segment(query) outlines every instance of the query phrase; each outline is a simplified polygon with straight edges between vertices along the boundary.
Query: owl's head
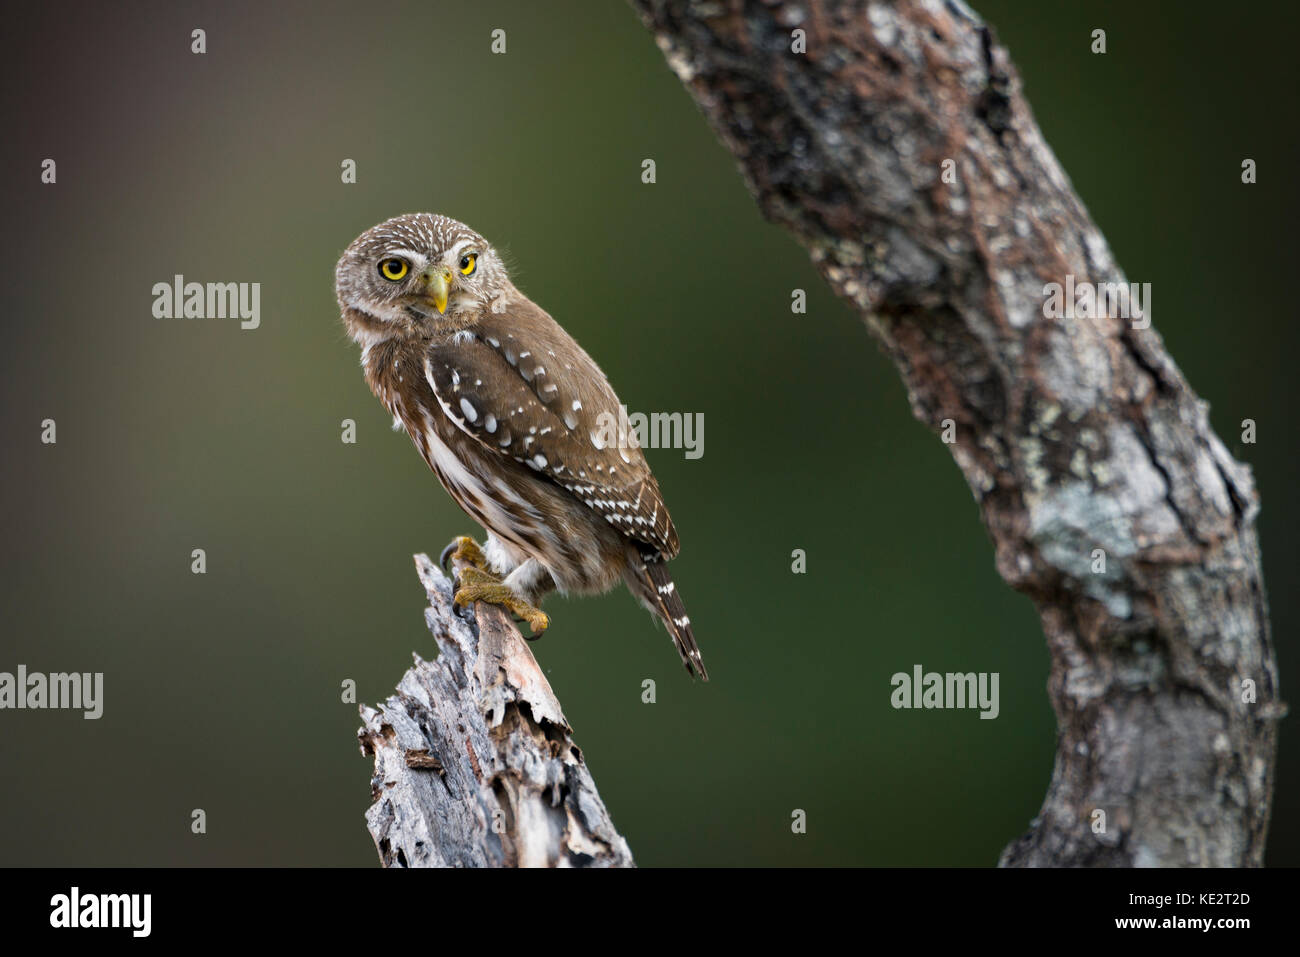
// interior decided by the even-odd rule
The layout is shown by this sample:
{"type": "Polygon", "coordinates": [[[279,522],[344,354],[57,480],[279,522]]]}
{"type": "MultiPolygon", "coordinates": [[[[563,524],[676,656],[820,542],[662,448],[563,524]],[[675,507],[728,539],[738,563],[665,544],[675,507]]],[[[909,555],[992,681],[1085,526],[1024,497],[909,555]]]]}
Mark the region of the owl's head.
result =
{"type": "Polygon", "coordinates": [[[463,328],[504,293],[509,281],[499,256],[482,236],[462,223],[439,214],[418,213],[399,216],[376,225],[353,241],[336,266],[336,291],[339,303],[356,339],[378,335],[422,334],[463,328]],[[362,315],[349,319],[349,310],[362,315]]]}

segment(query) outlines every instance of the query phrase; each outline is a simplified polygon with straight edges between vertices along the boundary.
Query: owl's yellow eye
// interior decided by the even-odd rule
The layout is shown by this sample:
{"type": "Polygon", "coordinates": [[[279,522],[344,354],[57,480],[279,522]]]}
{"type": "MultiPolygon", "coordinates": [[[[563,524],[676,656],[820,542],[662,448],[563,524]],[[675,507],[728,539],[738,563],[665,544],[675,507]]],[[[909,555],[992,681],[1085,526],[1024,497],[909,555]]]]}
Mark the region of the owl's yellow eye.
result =
{"type": "Polygon", "coordinates": [[[468,276],[476,270],[477,254],[470,253],[462,256],[459,264],[461,274],[468,276]]]}
{"type": "Polygon", "coordinates": [[[380,271],[382,276],[391,281],[399,281],[406,276],[409,270],[409,265],[405,260],[398,258],[392,258],[384,261],[380,264],[380,271]]]}

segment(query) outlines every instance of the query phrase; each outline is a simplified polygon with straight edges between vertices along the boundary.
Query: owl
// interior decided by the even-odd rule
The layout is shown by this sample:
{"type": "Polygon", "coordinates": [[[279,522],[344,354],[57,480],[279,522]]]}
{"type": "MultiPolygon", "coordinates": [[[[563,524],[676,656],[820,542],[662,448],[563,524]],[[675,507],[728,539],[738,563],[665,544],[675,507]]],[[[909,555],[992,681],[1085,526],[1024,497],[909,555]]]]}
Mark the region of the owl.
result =
{"type": "Polygon", "coordinates": [[[665,564],[679,553],[678,536],[657,483],[621,412],[621,403],[597,364],[555,320],[514,286],[494,246],[467,225],[441,215],[420,213],[395,217],[364,232],[345,250],[336,267],[336,291],[343,324],[361,350],[361,363],[369,387],[411,439],[446,491],[487,532],[482,548],[470,537],[457,538],[447,548],[466,563],[454,600],[462,606],[479,600],[502,605],[539,635],[550,623],[539,602],[553,589],[569,595],[602,593],[622,582],[665,625],[689,673],[708,679],[683,601],[665,564]]]}

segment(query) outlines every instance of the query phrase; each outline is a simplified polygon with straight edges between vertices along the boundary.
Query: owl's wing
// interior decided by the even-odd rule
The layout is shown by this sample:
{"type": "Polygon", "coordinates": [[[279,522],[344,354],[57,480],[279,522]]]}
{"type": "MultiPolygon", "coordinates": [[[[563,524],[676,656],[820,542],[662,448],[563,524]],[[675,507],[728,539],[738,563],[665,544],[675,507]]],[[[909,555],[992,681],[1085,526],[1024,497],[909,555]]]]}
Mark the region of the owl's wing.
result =
{"type": "Polygon", "coordinates": [[[470,330],[428,348],[423,370],[443,412],[464,432],[493,453],[510,458],[566,490],[632,540],[648,544],[664,559],[675,557],[679,549],[677,534],[656,482],[613,391],[595,362],[540,308],[526,302],[501,315],[491,314],[470,330]]]}

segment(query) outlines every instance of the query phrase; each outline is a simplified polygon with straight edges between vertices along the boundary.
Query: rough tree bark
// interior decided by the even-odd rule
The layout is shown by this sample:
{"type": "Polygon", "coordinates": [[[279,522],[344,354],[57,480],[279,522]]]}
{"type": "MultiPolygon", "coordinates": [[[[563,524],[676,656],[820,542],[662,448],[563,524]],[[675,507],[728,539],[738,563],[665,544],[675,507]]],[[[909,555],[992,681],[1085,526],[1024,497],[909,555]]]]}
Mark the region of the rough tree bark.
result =
{"type": "Polygon", "coordinates": [[[901,372],[915,416],[939,433],[946,419],[956,425],[952,451],[980,506],[1003,579],[1035,601],[1052,657],[1049,689],[1060,729],[1055,768],[1040,814],[1001,856],[1002,865],[1260,865],[1268,822],[1280,701],[1254,522],[1259,503],[1249,469],[1233,460],[1208,424],[1207,413],[1151,329],[1120,319],[1046,319],[1045,284],[1126,282],[1109,249],[1038,130],[1008,55],[976,14],[960,2],[834,3],[817,0],[632,0],[670,64],[732,154],[764,214],[794,232],[835,291],[853,305],[901,372]],[[1095,832],[1096,811],[1105,811],[1105,831],[1095,832]],[[796,52],[797,30],[805,31],[806,52],[796,52]],[[942,178],[946,159],[956,177],[942,178]]]}
{"type": "Polygon", "coordinates": [[[452,583],[426,555],[417,555],[416,568],[430,600],[425,619],[441,650],[435,663],[416,658],[393,695],[377,709],[361,707],[363,726],[358,733],[363,755],[373,755],[372,804],[366,820],[384,866],[634,866],[627,844],[614,828],[554,694],[523,638],[500,607],[478,604],[469,612],[452,607],[452,583]]]}

